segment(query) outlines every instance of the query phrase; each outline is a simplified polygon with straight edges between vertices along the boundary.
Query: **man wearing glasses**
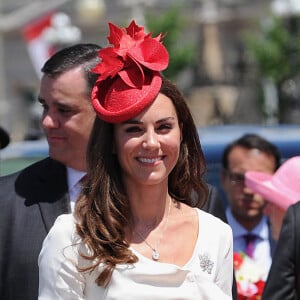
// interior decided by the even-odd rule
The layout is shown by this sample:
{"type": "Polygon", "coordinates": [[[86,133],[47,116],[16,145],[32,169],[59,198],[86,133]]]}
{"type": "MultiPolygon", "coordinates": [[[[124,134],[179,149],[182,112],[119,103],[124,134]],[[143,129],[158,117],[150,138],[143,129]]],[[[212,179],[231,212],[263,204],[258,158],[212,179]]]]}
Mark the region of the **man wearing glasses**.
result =
{"type": "Polygon", "coordinates": [[[238,252],[242,251],[259,263],[266,272],[268,272],[272,261],[272,254],[274,249],[275,243],[271,236],[269,223],[267,218],[263,212],[265,205],[265,200],[260,196],[244,185],[244,175],[246,171],[259,171],[273,174],[279,166],[281,157],[277,147],[262,137],[255,134],[246,134],[228,145],[223,152],[221,182],[227,198],[228,204],[226,211],[226,215],[229,224],[232,228],[234,241],[234,252],[238,252]]]}

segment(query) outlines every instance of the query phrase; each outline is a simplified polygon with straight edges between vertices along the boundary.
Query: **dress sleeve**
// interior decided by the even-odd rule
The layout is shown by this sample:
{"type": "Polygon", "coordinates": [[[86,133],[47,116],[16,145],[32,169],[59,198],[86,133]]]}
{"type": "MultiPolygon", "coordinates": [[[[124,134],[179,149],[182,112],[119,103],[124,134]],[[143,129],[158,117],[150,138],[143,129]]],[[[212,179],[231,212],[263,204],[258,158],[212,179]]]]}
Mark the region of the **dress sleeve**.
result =
{"type": "Polygon", "coordinates": [[[233,275],[233,242],[232,231],[229,225],[224,223],[222,227],[222,233],[220,239],[219,247],[218,262],[218,269],[216,275],[215,281],[218,286],[228,295],[232,298],[233,275]]]}
{"type": "Polygon", "coordinates": [[[297,229],[296,223],[297,211],[300,218],[300,205],[296,206],[291,206],[286,213],[283,223],[280,235],[274,255],[271,267],[262,298],[264,300],[272,299],[273,300],[292,300],[296,299],[296,255],[297,229]]]}
{"type": "Polygon", "coordinates": [[[84,288],[85,284],[84,275],[77,270],[76,266],[78,259],[78,255],[73,237],[75,230],[74,220],[72,215],[60,215],[57,219],[43,243],[42,249],[40,253],[38,261],[39,267],[39,300],[79,300],[84,299],[84,288]]]}

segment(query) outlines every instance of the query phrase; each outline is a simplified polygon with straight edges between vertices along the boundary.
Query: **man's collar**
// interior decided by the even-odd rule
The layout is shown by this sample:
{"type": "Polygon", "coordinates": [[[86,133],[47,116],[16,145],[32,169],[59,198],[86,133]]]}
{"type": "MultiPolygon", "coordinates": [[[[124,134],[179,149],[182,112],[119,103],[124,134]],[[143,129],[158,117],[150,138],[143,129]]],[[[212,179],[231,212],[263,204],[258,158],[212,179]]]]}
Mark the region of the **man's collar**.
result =
{"type": "Polygon", "coordinates": [[[67,168],[67,175],[68,185],[69,189],[75,185],[86,173],[86,172],[76,170],[72,168],[68,167],[67,168]]]}
{"type": "MultiPolygon", "coordinates": [[[[240,224],[234,217],[229,206],[226,209],[226,215],[228,222],[228,224],[232,227],[230,228],[234,228],[233,233],[233,237],[236,238],[243,236],[248,233],[250,232],[240,224]]],[[[268,224],[268,219],[265,215],[261,220],[251,231],[251,233],[256,235],[260,237],[262,239],[268,239],[269,235],[268,224]]]]}

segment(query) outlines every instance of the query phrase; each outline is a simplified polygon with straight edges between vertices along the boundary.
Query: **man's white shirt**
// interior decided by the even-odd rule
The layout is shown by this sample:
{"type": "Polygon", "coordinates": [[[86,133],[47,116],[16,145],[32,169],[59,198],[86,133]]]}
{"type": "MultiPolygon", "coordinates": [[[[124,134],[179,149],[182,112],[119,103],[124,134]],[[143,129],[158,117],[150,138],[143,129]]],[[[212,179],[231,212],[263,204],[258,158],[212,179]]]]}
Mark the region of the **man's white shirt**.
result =
{"type": "Polygon", "coordinates": [[[233,233],[233,252],[241,252],[239,251],[245,252],[246,248],[246,241],[244,235],[250,233],[255,235],[258,237],[254,244],[254,248],[253,259],[259,263],[265,270],[267,275],[270,268],[272,260],[270,242],[268,220],[266,216],[264,216],[258,225],[254,228],[250,232],[241,225],[234,217],[231,212],[230,207],[226,207],[226,215],[228,222],[232,229],[233,233]]]}
{"type": "Polygon", "coordinates": [[[71,168],[67,167],[67,178],[70,201],[70,205],[72,213],[74,211],[75,203],[79,195],[81,190],[81,186],[80,181],[82,178],[82,177],[86,175],[86,172],[79,171],[71,168]]]}

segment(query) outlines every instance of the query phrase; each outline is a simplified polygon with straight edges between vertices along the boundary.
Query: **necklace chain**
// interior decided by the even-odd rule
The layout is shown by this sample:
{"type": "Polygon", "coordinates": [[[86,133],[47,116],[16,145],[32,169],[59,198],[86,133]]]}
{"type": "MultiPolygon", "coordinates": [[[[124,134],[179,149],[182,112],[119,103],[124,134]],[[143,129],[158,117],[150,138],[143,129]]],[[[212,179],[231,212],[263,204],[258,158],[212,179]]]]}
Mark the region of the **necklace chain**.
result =
{"type": "Polygon", "coordinates": [[[154,247],[142,236],[143,235],[136,230],[133,231],[145,242],[145,243],[152,251],[152,259],[156,261],[159,260],[160,255],[158,251],[158,248],[162,239],[168,224],[172,201],[170,197],[169,198],[169,202],[168,211],[165,223],[163,229],[162,229],[160,237],[155,247],[154,247]]]}

